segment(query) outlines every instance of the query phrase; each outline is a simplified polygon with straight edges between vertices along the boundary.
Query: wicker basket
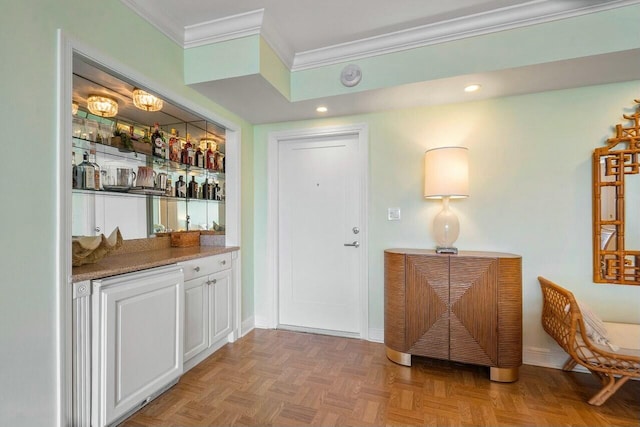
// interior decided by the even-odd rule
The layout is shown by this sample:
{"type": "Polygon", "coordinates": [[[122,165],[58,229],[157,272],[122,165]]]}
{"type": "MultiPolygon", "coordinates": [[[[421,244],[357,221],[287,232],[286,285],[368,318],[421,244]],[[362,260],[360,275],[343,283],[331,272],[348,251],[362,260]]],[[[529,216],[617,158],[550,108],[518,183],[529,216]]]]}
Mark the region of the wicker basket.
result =
{"type": "Polygon", "coordinates": [[[188,247],[199,246],[200,242],[200,231],[186,231],[182,232],[171,232],[171,247],[188,247]]]}

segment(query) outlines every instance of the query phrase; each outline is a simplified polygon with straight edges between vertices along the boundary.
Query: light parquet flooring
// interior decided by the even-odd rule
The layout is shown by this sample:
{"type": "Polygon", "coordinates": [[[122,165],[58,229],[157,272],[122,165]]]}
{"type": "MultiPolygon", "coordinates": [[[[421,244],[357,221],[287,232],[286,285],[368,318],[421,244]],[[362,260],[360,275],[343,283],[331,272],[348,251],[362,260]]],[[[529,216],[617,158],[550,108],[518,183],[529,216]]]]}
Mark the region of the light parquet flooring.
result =
{"type": "Polygon", "coordinates": [[[640,381],[629,381],[601,407],[590,406],[585,401],[597,391],[599,383],[591,375],[525,365],[521,368],[519,381],[512,383],[489,382],[487,368],[415,357],[411,368],[396,365],[385,357],[384,345],[361,340],[278,330],[255,330],[234,343],[227,345],[184,375],[175,386],[140,410],[121,425],[129,427],[152,426],[382,426],[411,425],[436,426],[640,426],[640,381]]]}

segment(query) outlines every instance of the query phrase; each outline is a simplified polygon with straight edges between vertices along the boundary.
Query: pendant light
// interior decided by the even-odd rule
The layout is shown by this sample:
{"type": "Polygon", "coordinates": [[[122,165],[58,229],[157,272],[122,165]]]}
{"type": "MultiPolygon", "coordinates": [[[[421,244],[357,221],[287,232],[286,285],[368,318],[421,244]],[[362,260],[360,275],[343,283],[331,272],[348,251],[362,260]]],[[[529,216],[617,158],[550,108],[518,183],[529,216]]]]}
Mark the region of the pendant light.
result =
{"type": "Polygon", "coordinates": [[[118,105],[116,100],[110,97],[103,95],[90,95],[87,99],[87,107],[90,112],[95,115],[98,115],[102,117],[111,117],[115,116],[118,112],[118,105]]]}
{"type": "Polygon", "coordinates": [[[138,108],[145,111],[160,111],[163,107],[163,101],[157,97],[149,93],[138,88],[134,88],[132,95],[134,105],[138,108]]]}

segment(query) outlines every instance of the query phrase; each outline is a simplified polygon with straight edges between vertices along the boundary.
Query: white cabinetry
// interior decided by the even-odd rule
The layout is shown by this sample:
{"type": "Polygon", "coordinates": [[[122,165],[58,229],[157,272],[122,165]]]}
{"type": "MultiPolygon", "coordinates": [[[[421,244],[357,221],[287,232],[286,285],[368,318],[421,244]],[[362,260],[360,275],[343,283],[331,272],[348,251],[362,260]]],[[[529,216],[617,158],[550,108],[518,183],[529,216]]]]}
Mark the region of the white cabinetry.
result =
{"type": "Polygon", "coordinates": [[[182,268],[175,266],[170,266],[92,281],[93,340],[92,357],[92,426],[103,426],[119,421],[177,381],[183,371],[183,328],[184,292],[182,268]]]}
{"type": "Polygon", "coordinates": [[[184,268],[185,282],[184,364],[185,370],[191,368],[226,343],[233,340],[233,311],[234,292],[232,284],[231,253],[227,253],[190,261],[178,264],[184,268]]]}

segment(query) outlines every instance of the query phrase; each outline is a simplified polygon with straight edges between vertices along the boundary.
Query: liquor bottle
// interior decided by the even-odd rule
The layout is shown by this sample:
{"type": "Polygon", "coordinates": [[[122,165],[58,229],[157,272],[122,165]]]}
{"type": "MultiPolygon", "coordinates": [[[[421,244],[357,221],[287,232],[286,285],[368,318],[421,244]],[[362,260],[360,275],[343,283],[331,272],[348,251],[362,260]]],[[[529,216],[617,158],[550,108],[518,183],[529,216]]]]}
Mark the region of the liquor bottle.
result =
{"type": "Polygon", "coordinates": [[[214,154],[215,158],[215,170],[219,172],[224,172],[224,154],[219,151],[216,150],[214,154]]]}
{"type": "Polygon", "coordinates": [[[200,146],[198,146],[195,152],[195,166],[202,168],[204,168],[205,167],[204,154],[200,146]]]}
{"type": "Polygon", "coordinates": [[[159,124],[155,122],[154,127],[154,131],[151,137],[153,148],[153,156],[163,158],[165,157],[165,140],[162,134],[159,129],[159,124]]]}
{"type": "Polygon", "coordinates": [[[175,186],[176,196],[177,197],[182,197],[182,198],[186,197],[186,183],[184,180],[184,176],[179,176],[179,179],[175,186]]]}
{"type": "Polygon", "coordinates": [[[167,183],[165,191],[165,196],[169,197],[173,197],[175,195],[174,192],[174,191],[171,178],[167,178],[167,183]]]}
{"type": "Polygon", "coordinates": [[[199,184],[195,181],[195,176],[192,176],[192,180],[190,181],[188,185],[187,196],[190,198],[197,199],[198,197],[199,184]]]}
{"type": "Polygon", "coordinates": [[[76,163],[75,156],[75,152],[72,152],[72,188],[78,188],[78,175],[77,177],[78,169],[76,163]]]}
{"type": "Polygon", "coordinates": [[[89,155],[86,151],[83,155],[83,160],[77,167],[79,172],[78,173],[79,178],[78,182],[79,188],[95,190],[95,169],[93,165],[89,162],[89,155]]]}
{"type": "Polygon", "coordinates": [[[101,170],[100,166],[96,163],[96,153],[94,149],[91,149],[90,152],[89,156],[89,160],[88,160],[94,168],[94,189],[97,190],[102,190],[103,188],[101,181],[101,170]]]}
{"type": "Polygon", "coordinates": [[[209,183],[209,178],[206,178],[204,183],[202,185],[202,199],[209,200],[213,199],[212,198],[212,192],[213,188],[212,184],[209,183]]]}
{"type": "Polygon", "coordinates": [[[180,162],[180,144],[176,130],[177,129],[171,128],[171,134],[169,138],[169,160],[176,162],[180,162]]]}
{"type": "Polygon", "coordinates": [[[215,170],[215,154],[213,149],[212,148],[212,143],[209,143],[208,146],[205,157],[206,157],[205,163],[206,163],[205,167],[210,170],[215,170]]]}
{"type": "Polygon", "coordinates": [[[216,182],[213,189],[213,200],[220,200],[220,187],[218,183],[216,182]]]}
{"type": "Polygon", "coordinates": [[[187,149],[187,153],[188,159],[187,164],[191,165],[195,165],[195,150],[191,142],[191,136],[188,132],[186,135],[186,142],[185,146],[187,149]]]}
{"type": "MultiPolygon", "coordinates": [[[[180,162],[184,164],[189,164],[189,158],[190,142],[188,138],[187,141],[182,145],[180,162]]],[[[189,137],[189,134],[186,135],[189,137]]]]}

